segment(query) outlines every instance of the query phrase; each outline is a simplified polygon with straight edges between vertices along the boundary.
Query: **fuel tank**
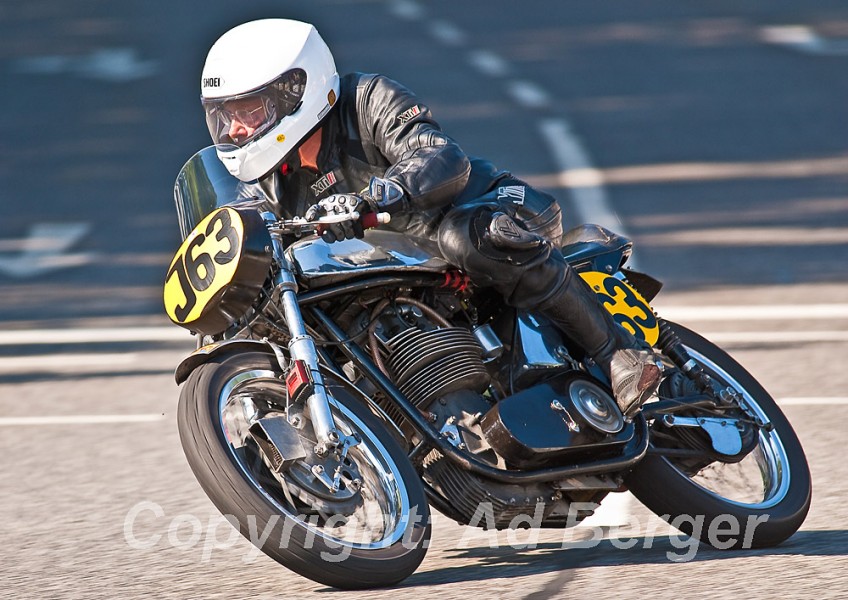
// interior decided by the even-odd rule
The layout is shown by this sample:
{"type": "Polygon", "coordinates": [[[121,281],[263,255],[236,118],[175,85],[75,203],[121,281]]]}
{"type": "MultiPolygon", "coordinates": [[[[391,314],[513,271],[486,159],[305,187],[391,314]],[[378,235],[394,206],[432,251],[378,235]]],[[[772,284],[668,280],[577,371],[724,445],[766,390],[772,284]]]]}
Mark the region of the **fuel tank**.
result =
{"type": "Polygon", "coordinates": [[[412,272],[443,273],[450,269],[450,265],[438,255],[438,249],[435,243],[387,230],[369,230],[363,239],[353,239],[329,244],[318,238],[309,238],[294,243],[287,248],[288,255],[298,266],[300,280],[307,288],[322,287],[365,275],[378,275],[390,272],[412,272]]]}

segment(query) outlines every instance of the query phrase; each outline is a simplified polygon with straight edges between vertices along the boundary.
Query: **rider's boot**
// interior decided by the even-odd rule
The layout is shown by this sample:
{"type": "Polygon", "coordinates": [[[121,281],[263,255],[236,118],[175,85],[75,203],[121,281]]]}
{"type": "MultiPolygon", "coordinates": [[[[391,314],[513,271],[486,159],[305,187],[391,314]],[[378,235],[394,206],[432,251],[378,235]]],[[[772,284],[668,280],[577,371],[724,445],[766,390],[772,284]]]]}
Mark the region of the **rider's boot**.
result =
{"type": "Polygon", "coordinates": [[[586,283],[567,266],[568,272],[561,286],[539,306],[541,313],[553,321],[569,338],[582,347],[609,377],[614,396],[623,414],[627,417],[632,417],[649,397],[655,393],[662,377],[662,366],[656,354],[628,331],[617,324],[586,283]]]}
{"type": "Polygon", "coordinates": [[[510,306],[538,311],[553,321],[570,339],[581,347],[609,376],[614,396],[624,415],[631,418],[656,390],[661,378],[661,364],[649,347],[643,345],[630,333],[616,323],[588,286],[567,263],[561,253],[555,249],[555,241],[533,231],[504,212],[473,204],[455,208],[444,218],[439,230],[439,250],[450,263],[458,266],[480,284],[491,284],[510,306]]]}

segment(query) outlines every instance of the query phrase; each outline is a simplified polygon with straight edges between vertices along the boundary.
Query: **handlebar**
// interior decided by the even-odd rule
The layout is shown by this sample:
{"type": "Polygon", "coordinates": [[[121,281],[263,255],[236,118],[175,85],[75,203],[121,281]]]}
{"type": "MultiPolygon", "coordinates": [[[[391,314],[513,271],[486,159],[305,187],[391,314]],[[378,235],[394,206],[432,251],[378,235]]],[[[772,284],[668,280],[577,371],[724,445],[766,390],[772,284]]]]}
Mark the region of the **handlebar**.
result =
{"type": "Polygon", "coordinates": [[[391,215],[385,212],[379,213],[370,212],[362,215],[357,211],[341,215],[325,215],[315,220],[308,221],[302,217],[296,217],[292,219],[276,221],[268,227],[272,233],[289,234],[320,233],[322,225],[326,225],[350,221],[360,220],[363,228],[368,229],[391,222],[391,215]]]}
{"type": "Polygon", "coordinates": [[[377,213],[371,212],[362,216],[360,220],[364,229],[374,228],[380,225],[389,223],[391,221],[391,217],[390,213],[384,212],[377,213]]]}

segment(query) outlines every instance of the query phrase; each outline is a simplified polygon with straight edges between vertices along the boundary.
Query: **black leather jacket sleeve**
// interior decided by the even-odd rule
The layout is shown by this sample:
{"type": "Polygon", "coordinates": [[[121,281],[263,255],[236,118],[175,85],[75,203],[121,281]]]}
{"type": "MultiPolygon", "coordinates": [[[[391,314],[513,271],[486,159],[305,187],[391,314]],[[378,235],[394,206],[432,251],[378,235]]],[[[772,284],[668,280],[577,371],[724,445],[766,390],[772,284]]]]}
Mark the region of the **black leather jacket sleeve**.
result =
{"type": "Polygon", "coordinates": [[[367,154],[370,145],[378,150],[389,164],[384,176],[397,182],[405,191],[412,210],[428,210],[449,204],[465,188],[470,172],[470,160],[456,143],[443,132],[428,108],[410,91],[398,83],[384,76],[363,76],[357,91],[357,110],[361,138],[367,154]]]}

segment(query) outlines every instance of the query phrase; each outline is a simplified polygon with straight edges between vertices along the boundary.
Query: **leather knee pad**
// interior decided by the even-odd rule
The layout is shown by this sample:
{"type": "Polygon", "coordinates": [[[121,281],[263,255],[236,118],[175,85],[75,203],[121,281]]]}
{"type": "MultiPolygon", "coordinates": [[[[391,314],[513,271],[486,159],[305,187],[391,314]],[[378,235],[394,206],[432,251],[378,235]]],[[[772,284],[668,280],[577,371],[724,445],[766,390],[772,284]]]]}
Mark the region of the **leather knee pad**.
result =
{"type": "Polygon", "coordinates": [[[548,243],[526,250],[505,249],[492,244],[487,233],[493,215],[499,208],[497,204],[457,206],[445,216],[439,228],[438,241],[440,252],[447,261],[463,270],[477,286],[491,286],[502,295],[507,303],[518,308],[533,308],[555,292],[566,280],[569,268],[559,252],[548,243]]]}
{"type": "MultiPolygon", "coordinates": [[[[559,248],[563,232],[562,213],[561,208],[553,196],[538,190],[517,179],[503,181],[507,185],[513,182],[521,184],[525,190],[518,204],[513,202],[512,215],[521,221],[525,229],[543,237],[559,248]]],[[[510,185],[502,186],[509,189],[510,185]]]]}

